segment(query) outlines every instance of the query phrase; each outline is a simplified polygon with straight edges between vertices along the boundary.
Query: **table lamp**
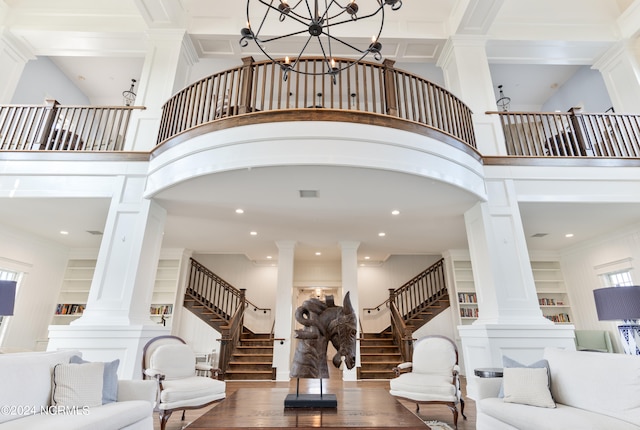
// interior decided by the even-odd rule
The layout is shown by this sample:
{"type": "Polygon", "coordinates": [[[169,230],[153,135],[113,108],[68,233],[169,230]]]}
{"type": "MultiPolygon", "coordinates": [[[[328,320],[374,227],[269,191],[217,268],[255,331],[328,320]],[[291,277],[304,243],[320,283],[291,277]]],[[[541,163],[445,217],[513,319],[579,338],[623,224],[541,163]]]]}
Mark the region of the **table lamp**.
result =
{"type": "Polygon", "coordinates": [[[9,316],[13,315],[15,303],[15,298],[17,281],[0,280],[0,316],[9,316]]]}
{"type": "Polygon", "coordinates": [[[640,320],[640,286],[626,286],[622,287],[612,287],[593,290],[597,313],[599,320],[621,320],[625,323],[618,326],[623,346],[626,354],[635,355],[640,355],[640,325],[638,320],[640,320]]]}

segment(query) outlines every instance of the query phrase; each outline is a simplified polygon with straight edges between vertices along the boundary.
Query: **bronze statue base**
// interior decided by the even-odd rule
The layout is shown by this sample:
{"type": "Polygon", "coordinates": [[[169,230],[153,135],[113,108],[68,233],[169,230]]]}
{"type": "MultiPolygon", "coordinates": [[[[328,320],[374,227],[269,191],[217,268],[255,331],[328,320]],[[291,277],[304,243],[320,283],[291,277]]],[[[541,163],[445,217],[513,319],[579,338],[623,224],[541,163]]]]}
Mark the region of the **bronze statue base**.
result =
{"type": "Polygon", "coordinates": [[[285,399],[284,404],[284,408],[337,408],[337,398],[335,394],[288,394],[285,399]]]}

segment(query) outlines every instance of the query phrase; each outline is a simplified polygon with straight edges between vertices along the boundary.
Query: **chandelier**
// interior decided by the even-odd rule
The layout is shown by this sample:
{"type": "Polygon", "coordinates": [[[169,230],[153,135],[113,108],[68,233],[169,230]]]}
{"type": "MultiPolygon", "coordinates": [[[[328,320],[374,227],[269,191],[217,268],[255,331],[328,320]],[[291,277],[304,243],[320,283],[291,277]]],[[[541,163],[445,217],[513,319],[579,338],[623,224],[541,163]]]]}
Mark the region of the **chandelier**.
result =
{"type": "Polygon", "coordinates": [[[500,97],[499,98],[496,102],[497,106],[504,112],[507,112],[509,109],[511,98],[504,95],[502,88],[503,87],[502,85],[498,85],[499,93],[500,97]]]}
{"type": "Polygon", "coordinates": [[[290,72],[314,75],[331,75],[335,84],[336,75],[341,71],[360,61],[370,54],[378,61],[382,60],[380,38],[384,23],[385,5],[395,11],[401,8],[403,0],[362,0],[358,3],[353,0],[247,0],[247,26],[241,30],[240,46],[244,48],[253,40],[262,53],[272,61],[280,65],[285,82],[290,72]],[[296,67],[300,59],[306,52],[312,50],[322,53],[323,67],[318,70],[302,70],[296,67]],[[282,42],[281,49],[288,51],[293,48],[298,53],[292,57],[288,56],[283,60],[275,60],[267,47],[270,42],[282,42]],[[335,62],[334,52],[346,52],[348,56],[358,58],[353,62],[335,62]],[[361,46],[345,40],[344,36],[358,36],[367,38],[367,42],[361,46]]]}
{"type": "Polygon", "coordinates": [[[122,95],[125,106],[130,106],[135,102],[136,94],[133,90],[135,85],[136,81],[135,79],[131,79],[131,85],[129,89],[122,92],[122,95]]]}

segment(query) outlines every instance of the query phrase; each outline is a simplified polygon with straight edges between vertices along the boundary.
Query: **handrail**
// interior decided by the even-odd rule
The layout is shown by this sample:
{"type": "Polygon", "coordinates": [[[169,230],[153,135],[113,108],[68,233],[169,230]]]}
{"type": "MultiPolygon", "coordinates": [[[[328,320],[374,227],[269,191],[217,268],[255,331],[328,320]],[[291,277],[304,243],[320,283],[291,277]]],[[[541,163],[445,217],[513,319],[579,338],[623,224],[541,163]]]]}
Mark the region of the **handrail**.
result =
{"type": "Polygon", "coordinates": [[[122,151],[132,110],[146,108],[139,106],[82,106],[60,105],[56,100],[46,100],[45,105],[0,105],[0,150],[7,151],[55,150],[60,151],[122,151]]]}
{"type": "Polygon", "coordinates": [[[399,347],[403,362],[411,361],[412,355],[413,338],[412,333],[412,329],[408,327],[394,302],[392,300],[389,305],[391,317],[391,329],[394,342],[399,347]]]}
{"type": "MultiPolygon", "coordinates": [[[[225,373],[235,348],[239,343],[244,324],[244,318],[245,306],[240,304],[237,309],[235,314],[231,317],[229,325],[222,328],[221,336],[220,355],[218,366],[223,374],[225,373]]],[[[241,290],[241,296],[244,296],[244,290],[241,290]]],[[[240,303],[244,304],[244,300],[240,303]]]]}
{"type": "Polygon", "coordinates": [[[336,83],[332,84],[332,77],[320,74],[304,73],[318,70],[324,67],[322,57],[299,58],[295,67],[303,73],[290,73],[286,82],[282,78],[282,70],[278,63],[267,61],[255,62],[252,57],[243,58],[243,65],[204,78],[179,91],[164,104],[157,143],[160,144],[188,130],[222,119],[247,114],[257,115],[271,111],[297,109],[327,109],[364,112],[389,116],[416,123],[443,132],[472,147],[476,147],[471,110],[449,91],[423,78],[394,68],[394,62],[387,60],[383,64],[345,59],[336,59],[341,70],[344,63],[353,63],[351,67],[345,68],[336,75],[336,83]]]}
{"type": "Polygon", "coordinates": [[[376,306],[369,308],[362,308],[369,313],[374,310],[380,311],[382,307],[389,307],[390,302],[395,302],[399,312],[403,315],[403,319],[406,321],[415,315],[445,293],[447,289],[444,271],[444,259],[442,258],[397,289],[390,289],[390,296],[384,301],[376,306]]]}
{"type": "Polygon", "coordinates": [[[555,157],[601,157],[634,158],[640,157],[640,115],[605,113],[583,113],[580,108],[573,108],[566,112],[498,112],[490,111],[485,113],[499,115],[505,138],[506,149],[509,156],[555,157]]]}

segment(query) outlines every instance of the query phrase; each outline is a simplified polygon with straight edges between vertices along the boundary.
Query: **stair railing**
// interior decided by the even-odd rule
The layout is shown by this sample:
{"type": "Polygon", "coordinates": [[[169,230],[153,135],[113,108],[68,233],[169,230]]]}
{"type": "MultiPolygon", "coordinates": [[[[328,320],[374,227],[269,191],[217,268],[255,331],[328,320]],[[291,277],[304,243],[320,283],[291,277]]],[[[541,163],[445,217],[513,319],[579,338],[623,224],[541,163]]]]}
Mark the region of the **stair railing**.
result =
{"type": "Polygon", "coordinates": [[[229,325],[222,327],[221,337],[220,356],[218,367],[221,369],[221,374],[225,373],[236,345],[238,345],[244,324],[244,313],[246,308],[244,298],[245,294],[245,290],[241,288],[240,293],[241,299],[241,304],[237,309],[234,315],[231,317],[229,325]]]}
{"type": "Polygon", "coordinates": [[[390,303],[394,302],[399,313],[404,321],[406,322],[443,296],[448,293],[444,269],[444,259],[441,259],[397,289],[390,289],[390,296],[383,302],[371,308],[364,308],[363,311],[370,313],[375,310],[378,311],[385,307],[390,307],[390,303]]]}
{"type": "MultiPolygon", "coordinates": [[[[411,327],[407,326],[396,305],[394,300],[390,300],[389,304],[391,319],[391,329],[394,342],[398,347],[402,357],[402,361],[405,362],[411,361],[413,346],[413,332],[411,327]]],[[[394,295],[394,290],[390,289],[390,294],[394,295]]]]}

